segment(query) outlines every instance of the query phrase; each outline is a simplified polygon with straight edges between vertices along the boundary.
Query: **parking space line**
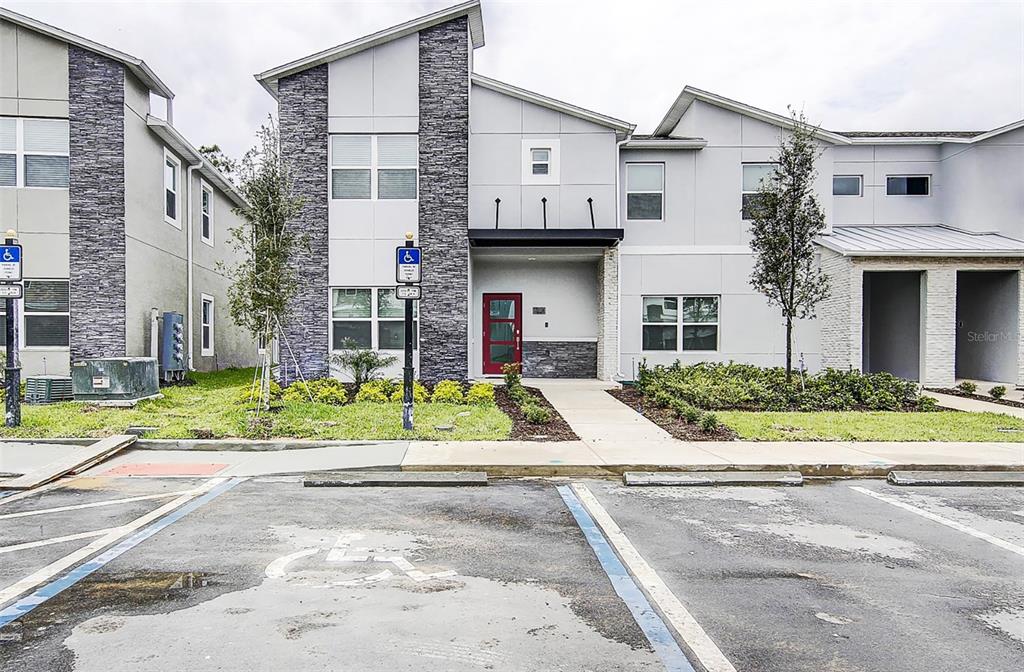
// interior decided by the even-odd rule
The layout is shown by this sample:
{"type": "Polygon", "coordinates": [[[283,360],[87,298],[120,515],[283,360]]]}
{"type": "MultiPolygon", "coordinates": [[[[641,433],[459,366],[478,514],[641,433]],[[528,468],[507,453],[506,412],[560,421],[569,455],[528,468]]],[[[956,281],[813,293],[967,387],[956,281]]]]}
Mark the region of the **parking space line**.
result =
{"type": "Polygon", "coordinates": [[[107,528],[105,529],[97,530],[58,537],[0,547],[0,554],[3,554],[23,550],[72,541],[102,536],[110,533],[117,528],[107,528]]]}
{"type": "Polygon", "coordinates": [[[623,601],[654,650],[669,672],[696,672],[665,624],[616,555],[579,496],[581,492],[574,487],[558,486],[557,490],[576,521],[609,579],[616,593],[623,601]]]}
{"type": "Polygon", "coordinates": [[[241,478],[228,479],[223,477],[211,479],[192,491],[118,528],[113,528],[112,532],[38,570],[0,591],[0,606],[51,579],[57,574],[138,529],[144,528],[131,537],[58,579],[0,611],[0,629],[15,620],[131,548],[210,500],[245,480],[241,478]]]}
{"type": "Polygon", "coordinates": [[[651,566],[645,560],[588,488],[583,483],[573,483],[571,488],[600,527],[608,541],[614,548],[622,562],[636,579],[664,617],[672,626],[706,672],[736,672],[735,668],[702,627],[651,566]]]}
{"type": "Polygon", "coordinates": [[[27,517],[74,510],[107,506],[180,496],[192,491],[189,490],[178,491],[155,494],[112,500],[108,500],[56,507],[47,509],[42,509],[6,514],[0,514],[0,520],[27,517]]]}
{"type": "Polygon", "coordinates": [[[1024,557],[1024,547],[986,533],[953,520],[891,497],[860,486],[848,486],[853,490],[902,509],[987,542],[1003,549],[1024,557]]]}

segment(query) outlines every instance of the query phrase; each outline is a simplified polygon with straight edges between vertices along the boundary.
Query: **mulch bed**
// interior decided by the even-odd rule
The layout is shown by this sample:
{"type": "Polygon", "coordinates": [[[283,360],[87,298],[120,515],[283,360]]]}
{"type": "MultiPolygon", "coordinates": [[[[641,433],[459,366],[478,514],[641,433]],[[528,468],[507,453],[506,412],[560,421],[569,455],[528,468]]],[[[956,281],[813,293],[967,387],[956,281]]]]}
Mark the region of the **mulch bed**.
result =
{"type": "Polygon", "coordinates": [[[925,391],[931,391],[948,395],[971,399],[1019,408],[1024,408],[1024,403],[1013,400],[1005,399],[996,399],[987,395],[975,394],[966,394],[955,388],[926,388],[925,391]]]}
{"type": "Polygon", "coordinates": [[[546,399],[540,389],[529,387],[524,388],[538,399],[538,405],[549,409],[552,417],[548,424],[534,424],[527,421],[524,415],[508,395],[504,386],[495,386],[495,400],[499,409],[510,417],[513,423],[509,439],[514,440],[553,441],[574,441],[580,439],[558,412],[546,399]]]}
{"type": "Polygon", "coordinates": [[[698,425],[690,424],[679,418],[669,409],[659,407],[645,400],[643,396],[633,387],[625,387],[620,389],[608,389],[608,393],[670,433],[674,438],[686,441],[729,441],[737,439],[737,434],[731,429],[721,424],[714,432],[705,432],[698,425]]]}

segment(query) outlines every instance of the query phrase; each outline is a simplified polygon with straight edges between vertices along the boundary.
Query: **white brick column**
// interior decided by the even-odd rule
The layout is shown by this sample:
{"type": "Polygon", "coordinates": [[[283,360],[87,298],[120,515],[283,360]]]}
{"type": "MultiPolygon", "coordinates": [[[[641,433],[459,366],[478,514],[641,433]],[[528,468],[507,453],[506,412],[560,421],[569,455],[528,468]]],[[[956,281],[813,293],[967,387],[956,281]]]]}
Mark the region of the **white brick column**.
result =
{"type": "Polygon", "coordinates": [[[597,375],[600,380],[612,381],[618,372],[619,362],[619,251],[617,247],[606,249],[598,265],[598,306],[597,375]]]}
{"type": "Polygon", "coordinates": [[[956,324],[956,267],[931,268],[924,272],[921,331],[922,344],[921,351],[921,382],[927,387],[951,387],[955,384],[956,324]]]}
{"type": "Polygon", "coordinates": [[[1017,306],[1017,322],[1018,326],[1017,339],[1018,367],[1016,385],[1019,387],[1024,387],[1024,272],[1017,270],[1018,287],[1017,306]]]}
{"type": "Polygon", "coordinates": [[[863,289],[861,269],[853,264],[852,260],[830,250],[822,250],[821,269],[830,279],[830,295],[817,307],[817,315],[821,325],[822,366],[844,370],[850,368],[861,369],[862,296],[863,289]]]}

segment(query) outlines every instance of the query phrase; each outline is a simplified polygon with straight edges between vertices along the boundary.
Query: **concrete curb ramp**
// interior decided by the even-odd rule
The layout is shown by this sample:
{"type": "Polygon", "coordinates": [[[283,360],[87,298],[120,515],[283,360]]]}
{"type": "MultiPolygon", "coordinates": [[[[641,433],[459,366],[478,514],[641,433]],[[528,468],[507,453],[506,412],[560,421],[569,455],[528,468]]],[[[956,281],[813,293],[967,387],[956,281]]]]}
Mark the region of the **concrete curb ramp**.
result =
{"type": "Polygon", "coordinates": [[[908,486],[1024,486],[1024,472],[1002,471],[891,471],[887,477],[888,482],[895,485],[908,486]]]}
{"type": "Polygon", "coordinates": [[[441,487],[468,486],[486,486],[489,478],[485,472],[445,472],[439,471],[419,472],[407,471],[395,472],[351,471],[340,473],[332,472],[307,474],[303,480],[304,487],[441,487]]]}
{"type": "Polygon", "coordinates": [[[628,486],[705,486],[728,485],[747,485],[764,486],[768,485],[799,486],[803,484],[803,475],[797,471],[709,471],[705,472],[624,472],[623,483],[628,486]]]}

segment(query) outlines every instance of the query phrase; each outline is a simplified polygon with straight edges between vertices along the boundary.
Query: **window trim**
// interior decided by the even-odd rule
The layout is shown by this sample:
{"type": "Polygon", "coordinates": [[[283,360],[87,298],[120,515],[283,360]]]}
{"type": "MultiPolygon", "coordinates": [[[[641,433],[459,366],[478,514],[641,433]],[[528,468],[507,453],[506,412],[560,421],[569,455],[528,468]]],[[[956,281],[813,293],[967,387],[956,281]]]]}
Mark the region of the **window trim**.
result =
{"type": "Polygon", "coordinates": [[[14,119],[15,123],[15,148],[13,154],[8,150],[1,150],[0,154],[15,156],[15,185],[0,185],[0,189],[30,189],[53,190],[68,190],[70,186],[70,146],[67,152],[58,152],[38,151],[26,152],[24,138],[24,124],[25,120],[34,121],[64,121],[68,126],[69,141],[70,137],[69,118],[57,118],[5,115],[0,115],[0,118],[14,119]],[[69,186],[34,186],[25,184],[26,168],[25,162],[26,156],[48,156],[67,157],[69,161],[69,186]]]}
{"type": "Polygon", "coordinates": [[[539,185],[556,186],[560,184],[560,140],[556,138],[535,137],[522,139],[521,144],[521,185],[539,185]],[[532,157],[532,151],[541,149],[548,150],[549,154],[547,174],[536,175],[532,173],[533,162],[532,157]]]}
{"type": "Polygon", "coordinates": [[[165,147],[163,153],[163,160],[161,173],[162,179],[162,209],[164,222],[180,230],[182,229],[181,220],[181,189],[182,185],[181,176],[181,162],[169,149],[165,147]],[[175,186],[174,192],[175,200],[175,217],[171,218],[167,213],[166,202],[166,197],[168,189],[166,178],[166,170],[168,162],[174,164],[175,186]]]}
{"type": "Polygon", "coordinates": [[[201,293],[199,322],[200,326],[200,355],[206,357],[215,355],[215,312],[216,306],[214,297],[205,293],[201,293]],[[209,318],[208,322],[204,321],[203,306],[208,303],[210,304],[209,318]],[[209,348],[204,345],[204,329],[209,329],[209,348]]]}
{"type": "Polygon", "coordinates": [[[833,189],[832,193],[833,197],[856,198],[863,197],[864,191],[864,176],[861,174],[833,174],[833,189]],[[836,178],[858,178],[858,194],[836,194],[834,190],[835,189],[834,182],[836,178]]]}
{"type": "Polygon", "coordinates": [[[24,291],[22,298],[17,300],[17,308],[19,323],[19,331],[18,338],[20,350],[37,351],[70,351],[70,278],[44,277],[42,278],[24,278],[25,282],[37,281],[58,282],[63,282],[68,285],[69,297],[69,308],[68,312],[34,311],[30,314],[25,310],[25,303],[24,291]],[[27,345],[27,334],[26,319],[27,315],[36,316],[68,316],[68,345],[64,346],[52,345],[27,345]]]}
{"type": "Polygon", "coordinates": [[[419,164],[419,133],[330,133],[328,137],[328,153],[327,188],[330,202],[336,201],[373,202],[418,202],[420,193],[419,186],[420,171],[419,164]],[[414,165],[391,166],[379,166],[378,138],[382,136],[408,136],[416,139],[416,159],[414,165]],[[334,136],[358,136],[370,138],[370,165],[347,164],[341,165],[333,165],[333,140],[334,136]],[[336,198],[333,194],[333,174],[334,170],[370,170],[370,187],[369,198],[336,198]],[[415,186],[416,195],[412,198],[379,198],[379,170],[416,170],[415,186]]]}
{"type": "MultiPolygon", "coordinates": [[[[370,286],[366,285],[354,286],[336,286],[332,285],[328,294],[328,314],[331,325],[329,332],[329,348],[331,353],[342,352],[334,348],[333,327],[334,322],[370,322],[370,349],[376,352],[393,353],[402,352],[405,348],[393,349],[381,349],[379,341],[379,322],[395,322],[404,323],[404,317],[380,317],[379,312],[379,290],[395,290],[394,285],[384,286],[370,286]],[[370,290],[371,296],[370,317],[356,317],[334,318],[333,313],[333,291],[338,290],[364,290],[370,290]]],[[[419,319],[418,310],[414,310],[414,332],[416,336],[414,344],[414,353],[419,351],[419,319]]]]}
{"type": "Polygon", "coordinates": [[[211,247],[214,247],[214,193],[212,188],[204,180],[200,179],[199,218],[200,240],[211,247]],[[204,194],[209,194],[208,203],[208,212],[203,212],[203,198],[204,194]],[[204,216],[208,219],[208,225],[209,235],[204,235],[204,229],[203,220],[204,216]]]}
{"type": "Polygon", "coordinates": [[[774,167],[778,165],[778,162],[768,161],[743,161],[741,164],[740,184],[741,188],[741,206],[740,211],[741,217],[741,221],[748,222],[754,220],[751,218],[745,218],[743,211],[743,198],[747,195],[755,195],[759,193],[758,190],[750,191],[744,189],[743,182],[743,171],[746,166],[770,166],[774,167]]]}
{"type": "Polygon", "coordinates": [[[906,198],[906,197],[919,198],[926,198],[932,196],[931,185],[932,174],[916,173],[900,173],[896,174],[885,174],[885,193],[886,197],[906,198]],[[889,178],[918,178],[923,177],[927,179],[928,190],[926,194],[890,194],[888,189],[889,178]]]}
{"type": "Polygon", "coordinates": [[[662,161],[630,161],[625,163],[625,169],[623,177],[623,185],[625,192],[625,196],[623,200],[624,214],[624,221],[630,222],[656,223],[665,221],[666,207],[666,163],[662,161]],[[651,165],[660,166],[662,173],[662,185],[661,190],[630,190],[628,178],[629,168],[636,165],[651,165]],[[649,218],[633,219],[629,218],[629,196],[631,193],[642,194],[656,193],[661,195],[661,200],[660,217],[657,219],[649,218]]]}
{"type": "Polygon", "coordinates": [[[640,351],[644,353],[700,354],[717,353],[721,352],[721,324],[722,294],[643,294],[641,298],[641,311],[645,299],[652,298],[664,299],[669,298],[674,298],[678,301],[677,317],[675,322],[648,322],[642,313],[641,320],[641,330],[640,351]],[[643,348],[643,330],[644,326],[676,326],[676,346],[674,350],[649,350],[643,348]],[[683,318],[684,313],[683,306],[686,299],[694,299],[697,298],[715,298],[717,302],[718,314],[715,322],[686,322],[683,318]],[[683,335],[684,327],[691,326],[706,326],[709,325],[716,326],[716,348],[712,350],[692,350],[683,348],[684,339],[683,335]]]}

